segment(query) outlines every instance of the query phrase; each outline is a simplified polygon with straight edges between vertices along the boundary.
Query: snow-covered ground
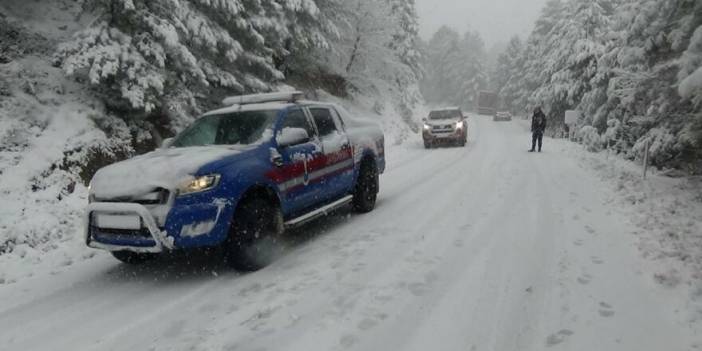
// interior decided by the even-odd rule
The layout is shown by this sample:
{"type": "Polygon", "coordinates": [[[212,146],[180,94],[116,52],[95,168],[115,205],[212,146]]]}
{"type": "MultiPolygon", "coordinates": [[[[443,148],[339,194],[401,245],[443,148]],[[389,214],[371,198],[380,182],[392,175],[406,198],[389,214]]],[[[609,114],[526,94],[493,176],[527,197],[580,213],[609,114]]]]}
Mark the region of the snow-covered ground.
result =
{"type": "MultiPolygon", "coordinates": [[[[33,275],[0,287],[0,348],[4,350],[134,350],[430,350],[694,350],[702,347],[693,283],[698,277],[686,274],[699,262],[699,253],[685,259],[658,253],[670,252],[674,237],[656,242],[661,226],[674,220],[678,237],[691,230],[679,253],[692,253],[700,222],[699,211],[686,223],[680,220],[700,207],[699,199],[686,192],[680,212],[659,213],[659,206],[673,205],[666,187],[680,186],[655,175],[642,185],[641,194],[659,194],[656,198],[635,199],[639,183],[632,165],[585,153],[579,145],[547,138],[542,154],[527,154],[529,136],[521,121],[497,124],[486,117],[470,117],[470,143],[464,148],[423,149],[418,136],[388,150],[388,170],[381,178],[381,191],[376,210],[364,215],[335,214],[287,235],[289,250],[272,265],[256,273],[240,275],[205,257],[174,257],[141,267],[124,266],[104,253],[60,267],[36,265],[33,275]],[[641,218],[656,215],[648,222],[641,218]]],[[[74,254],[83,255],[91,250],[76,248],[74,254]]]]}

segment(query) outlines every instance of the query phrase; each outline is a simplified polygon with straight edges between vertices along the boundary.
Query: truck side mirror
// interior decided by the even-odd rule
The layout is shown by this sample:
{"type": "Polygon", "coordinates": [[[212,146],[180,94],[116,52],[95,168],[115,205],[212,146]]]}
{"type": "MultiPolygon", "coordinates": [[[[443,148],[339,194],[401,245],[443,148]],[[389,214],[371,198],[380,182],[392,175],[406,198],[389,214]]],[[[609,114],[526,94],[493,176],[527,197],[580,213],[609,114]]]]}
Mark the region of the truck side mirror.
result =
{"type": "Polygon", "coordinates": [[[309,141],[310,137],[308,133],[305,129],[301,128],[284,128],[276,137],[276,142],[278,146],[282,148],[301,144],[309,141]]]}

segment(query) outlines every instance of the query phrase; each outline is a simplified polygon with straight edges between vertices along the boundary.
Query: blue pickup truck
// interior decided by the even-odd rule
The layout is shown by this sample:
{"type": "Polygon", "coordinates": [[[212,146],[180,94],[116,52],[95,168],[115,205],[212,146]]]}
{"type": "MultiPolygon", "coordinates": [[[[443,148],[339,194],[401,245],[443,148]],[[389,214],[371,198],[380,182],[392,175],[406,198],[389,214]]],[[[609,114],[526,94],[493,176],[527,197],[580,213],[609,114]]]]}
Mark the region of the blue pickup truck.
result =
{"type": "Polygon", "coordinates": [[[356,118],[337,105],[303,100],[300,92],[238,96],[224,99],[225,107],[205,114],[172,139],[165,140],[162,147],[152,152],[104,167],[95,174],[90,184],[89,201],[85,218],[85,241],[88,246],[109,251],[119,260],[134,264],[153,259],[161,252],[199,248],[223,247],[225,261],[239,270],[257,270],[270,262],[261,243],[276,239],[287,228],[298,226],[348,204],[359,212],[369,212],[374,208],[379,186],[379,176],[385,169],[384,137],[379,127],[372,122],[356,118]]]}

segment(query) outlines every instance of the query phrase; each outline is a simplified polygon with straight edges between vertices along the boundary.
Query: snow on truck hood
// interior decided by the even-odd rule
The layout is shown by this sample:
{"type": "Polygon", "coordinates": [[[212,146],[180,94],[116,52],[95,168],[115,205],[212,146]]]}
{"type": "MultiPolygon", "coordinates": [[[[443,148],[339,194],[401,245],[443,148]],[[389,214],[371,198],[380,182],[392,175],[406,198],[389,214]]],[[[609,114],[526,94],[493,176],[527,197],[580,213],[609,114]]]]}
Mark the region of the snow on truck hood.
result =
{"type": "Polygon", "coordinates": [[[107,166],[99,170],[94,176],[91,182],[91,192],[99,199],[106,199],[141,195],[152,191],[156,188],[174,189],[194,175],[200,168],[209,163],[223,158],[241,153],[243,149],[234,149],[229,146],[210,146],[206,147],[193,147],[161,149],[107,166]]]}

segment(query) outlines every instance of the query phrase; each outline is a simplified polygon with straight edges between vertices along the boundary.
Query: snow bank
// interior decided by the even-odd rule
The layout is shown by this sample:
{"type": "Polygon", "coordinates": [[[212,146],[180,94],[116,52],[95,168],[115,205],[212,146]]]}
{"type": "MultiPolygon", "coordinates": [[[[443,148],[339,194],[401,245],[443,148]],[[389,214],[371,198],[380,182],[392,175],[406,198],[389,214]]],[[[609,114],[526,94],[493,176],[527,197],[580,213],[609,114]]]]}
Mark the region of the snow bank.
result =
{"type": "Polygon", "coordinates": [[[56,42],[66,38],[88,18],[76,20],[75,15],[81,10],[78,3],[63,0],[47,1],[40,6],[33,2],[10,0],[0,2],[0,43],[11,45],[13,49],[0,54],[0,71],[0,284],[7,284],[34,274],[40,265],[53,274],[78,261],[92,257],[97,253],[87,249],[81,239],[83,210],[87,200],[87,187],[82,184],[80,167],[91,153],[99,149],[106,158],[131,151],[129,129],[125,124],[105,121],[101,104],[87,92],[86,87],[81,83],[66,79],[59,68],[53,67],[50,55],[56,42]],[[102,123],[106,130],[111,130],[109,136],[98,128],[97,123],[102,123]]]}
{"type": "Polygon", "coordinates": [[[587,148],[589,151],[593,152],[598,151],[602,149],[602,140],[596,128],[589,126],[584,126],[577,132],[577,136],[587,148]]]}
{"type": "Polygon", "coordinates": [[[690,299],[690,307],[695,311],[693,318],[702,318],[702,177],[693,177],[673,178],[666,176],[662,172],[650,174],[647,179],[643,179],[641,166],[633,162],[611,156],[605,151],[597,153],[585,153],[575,144],[562,140],[552,140],[548,143],[555,143],[565,152],[580,161],[586,169],[594,169],[601,178],[611,185],[612,194],[610,200],[619,204],[624,218],[628,219],[638,227],[639,248],[643,254],[651,263],[650,271],[652,280],[667,287],[687,289],[690,299]]]}

